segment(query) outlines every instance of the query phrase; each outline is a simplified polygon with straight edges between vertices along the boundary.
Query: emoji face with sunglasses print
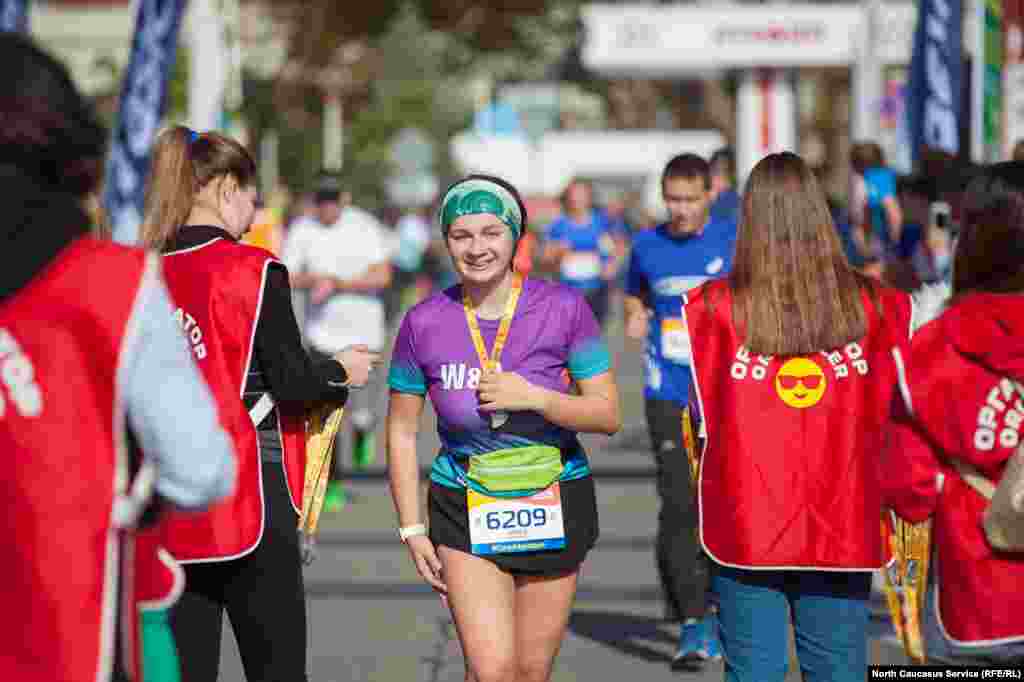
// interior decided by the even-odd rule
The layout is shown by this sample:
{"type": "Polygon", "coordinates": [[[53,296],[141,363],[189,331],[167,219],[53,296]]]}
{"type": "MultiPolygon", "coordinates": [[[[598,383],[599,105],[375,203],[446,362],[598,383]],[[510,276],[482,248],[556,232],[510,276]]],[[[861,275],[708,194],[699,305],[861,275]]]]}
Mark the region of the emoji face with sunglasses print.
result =
{"type": "Polygon", "coordinates": [[[788,360],[779,370],[775,378],[775,385],[776,391],[784,403],[791,407],[799,409],[805,409],[813,406],[819,402],[826,391],[827,381],[823,371],[815,362],[807,358],[799,357],[788,360]]]}

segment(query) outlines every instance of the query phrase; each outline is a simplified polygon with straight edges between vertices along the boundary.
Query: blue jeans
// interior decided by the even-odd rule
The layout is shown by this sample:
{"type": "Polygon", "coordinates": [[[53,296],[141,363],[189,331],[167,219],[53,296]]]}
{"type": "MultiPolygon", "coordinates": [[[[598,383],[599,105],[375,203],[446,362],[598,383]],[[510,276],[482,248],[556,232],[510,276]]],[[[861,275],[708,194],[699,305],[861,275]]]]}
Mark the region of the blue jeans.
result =
{"type": "Polygon", "coordinates": [[[719,605],[720,632],[725,662],[725,678],[727,682],[784,682],[788,663],[788,616],[792,614],[798,657],[805,682],[863,682],[866,673],[867,659],[867,636],[871,574],[866,572],[754,571],[714,566],[713,586],[719,605]]]}

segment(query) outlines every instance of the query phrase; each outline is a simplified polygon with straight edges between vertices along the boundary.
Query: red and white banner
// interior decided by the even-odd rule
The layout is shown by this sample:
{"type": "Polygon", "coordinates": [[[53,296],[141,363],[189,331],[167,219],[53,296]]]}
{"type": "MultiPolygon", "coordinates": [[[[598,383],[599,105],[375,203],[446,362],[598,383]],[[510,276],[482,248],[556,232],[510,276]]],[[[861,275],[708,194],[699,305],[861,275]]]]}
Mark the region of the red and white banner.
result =
{"type": "Polygon", "coordinates": [[[791,76],[786,70],[762,68],[742,71],[737,103],[737,170],[739,178],[745,178],[757,161],[769,154],[782,151],[796,151],[797,139],[797,117],[795,87],[791,76]]]}

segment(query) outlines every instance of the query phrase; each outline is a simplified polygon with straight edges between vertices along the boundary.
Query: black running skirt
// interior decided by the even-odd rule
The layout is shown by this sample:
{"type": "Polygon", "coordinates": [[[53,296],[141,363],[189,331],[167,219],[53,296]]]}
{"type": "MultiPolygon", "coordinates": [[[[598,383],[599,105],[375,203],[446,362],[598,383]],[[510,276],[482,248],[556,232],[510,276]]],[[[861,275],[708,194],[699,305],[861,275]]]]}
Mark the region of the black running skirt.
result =
{"type": "MultiPolygon", "coordinates": [[[[589,476],[581,479],[560,482],[566,537],[566,547],[562,549],[519,553],[485,555],[481,557],[490,561],[506,572],[515,575],[553,576],[571,573],[577,570],[596,541],[599,534],[598,516],[593,478],[589,476]]],[[[431,541],[437,546],[444,546],[471,554],[466,493],[465,489],[453,489],[432,482],[429,489],[428,502],[431,541]]]]}

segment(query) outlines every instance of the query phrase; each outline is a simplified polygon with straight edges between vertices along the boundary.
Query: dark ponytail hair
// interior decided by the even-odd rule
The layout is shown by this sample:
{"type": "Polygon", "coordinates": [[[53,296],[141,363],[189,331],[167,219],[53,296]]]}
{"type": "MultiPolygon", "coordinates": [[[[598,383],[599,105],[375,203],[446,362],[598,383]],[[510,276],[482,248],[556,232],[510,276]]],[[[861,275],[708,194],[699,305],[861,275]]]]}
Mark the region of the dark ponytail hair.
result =
{"type": "Polygon", "coordinates": [[[198,134],[184,126],[174,126],[162,132],[158,137],[154,148],[152,166],[146,192],[145,215],[141,231],[143,242],[147,247],[160,250],[166,244],[187,219],[199,191],[212,180],[231,176],[243,187],[254,183],[257,172],[256,165],[248,151],[234,139],[215,132],[198,134]]]}
{"type": "MultiPolygon", "coordinates": [[[[0,82],[4,83],[0,96],[0,172],[7,176],[20,178],[40,189],[81,198],[97,190],[102,175],[107,131],[98,122],[90,106],[77,90],[64,66],[33,43],[29,38],[13,33],[1,33],[0,38],[0,82]]],[[[8,201],[19,202],[25,199],[10,191],[8,201]]]]}

